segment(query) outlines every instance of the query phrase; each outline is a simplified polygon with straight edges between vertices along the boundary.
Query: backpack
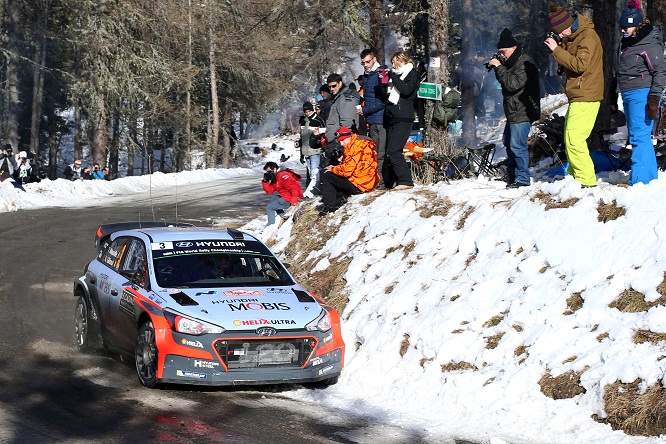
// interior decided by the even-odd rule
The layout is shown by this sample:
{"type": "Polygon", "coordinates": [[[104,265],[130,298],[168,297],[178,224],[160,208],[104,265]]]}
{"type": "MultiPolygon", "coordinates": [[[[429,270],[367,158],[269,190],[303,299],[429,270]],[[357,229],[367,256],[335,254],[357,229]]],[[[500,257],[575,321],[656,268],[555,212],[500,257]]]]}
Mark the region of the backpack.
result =
{"type": "Polygon", "coordinates": [[[437,125],[446,127],[449,122],[454,122],[457,118],[457,108],[460,103],[460,93],[454,89],[449,89],[449,91],[444,94],[441,101],[437,101],[434,106],[432,118],[433,123],[437,125]]]}

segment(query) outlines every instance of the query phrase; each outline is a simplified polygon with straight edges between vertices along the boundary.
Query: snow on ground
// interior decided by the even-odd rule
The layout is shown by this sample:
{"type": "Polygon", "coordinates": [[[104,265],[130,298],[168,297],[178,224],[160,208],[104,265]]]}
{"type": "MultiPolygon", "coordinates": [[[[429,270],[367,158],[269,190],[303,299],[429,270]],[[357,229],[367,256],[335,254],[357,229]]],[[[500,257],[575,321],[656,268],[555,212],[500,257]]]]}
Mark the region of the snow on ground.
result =
{"type": "MultiPolygon", "coordinates": [[[[646,312],[626,313],[608,305],[629,287],[644,294],[648,302],[661,297],[657,290],[666,270],[666,208],[662,202],[666,191],[666,174],[661,173],[658,180],[626,189],[614,186],[601,176],[598,188],[583,189],[570,177],[554,182],[537,182],[528,188],[507,190],[501,182],[483,179],[467,179],[395,192],[378,192],[352,197],[347,205],[322,223],[337,224],[346,219],[322,250],[310,254],[317,262],[314,269],[325,269],[330,262],[344,258],[352,259],[345,277],[349,302],[342,315],[346,350],[345,369],[338,384],[323,390],[294,390],[283,395],[393,423],[426,436],[428,442],[449,442],[452,437],[487,443],[666,443],[666,437],[631,436],[592,419],[592,415],[605,416],[603,398],[605,385],[618,381],[629,383],[640,377],[643,388],[663,381],[665,366],[663,343],[633,343],[636,331],[665,332],[666,306],[655,306],[646,312]],[[580,384],[586,391],[569,399],[554,400],[542,394],[538,381],[548,373],[554,377],[570,371],[581,374],[580,384]],[[599,221],[599,205],[612,204],[625,210],[625,214],[606,222],[599,221]],[[572,311],[566,300],[578,293],[584,302],[581,308],[572,311]],[[568,202],[565,208],[549,208],[547,204],[568,202]]],[[[19,193],[6,184],[0,185],[0,212],[48,206],[84,204],[92,196],[102,203],[104,198],[144,191],[149,185],[148,177],[134,177],[104,183],[90,182],[45,181],[19,193]]],[[[152,187],[207,180],[231,180],[239,174],[260,174],[264,160],[278,160],[280,153],[293,154],[292,140],[280,139],[280,149],[257,161],[254,170],[211,170],[152,176],[152,187]]],[[[266,228],[264,215],[242,228],[270,241],[279,255],[291,237],[292,220],[266,228]]]]}

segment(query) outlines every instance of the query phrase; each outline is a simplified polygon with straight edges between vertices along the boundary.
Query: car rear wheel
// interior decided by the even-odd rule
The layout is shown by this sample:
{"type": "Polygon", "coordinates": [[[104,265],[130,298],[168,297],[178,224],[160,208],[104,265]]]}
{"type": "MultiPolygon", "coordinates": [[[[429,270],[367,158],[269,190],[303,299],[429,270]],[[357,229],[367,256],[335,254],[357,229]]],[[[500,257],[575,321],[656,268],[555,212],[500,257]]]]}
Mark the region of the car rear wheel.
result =
{"type": "Polygon", "coordinates": [[[158,352],[155,339],[155,332],[152,322],[148,321],[143,323],[139,331],[135,351],[135,358],[137,375],[141,383],[147,387],[154,387],[158,382],[156,373],[158,362],[158,352]]]}
{"type": "Polygon", "coordinates": [[[91,349],[91,326],[88,303],[84,296],[79,296],[76,304],[75,313],[75,331],[78,350],[83,353],[89,352],[91,349]]]}

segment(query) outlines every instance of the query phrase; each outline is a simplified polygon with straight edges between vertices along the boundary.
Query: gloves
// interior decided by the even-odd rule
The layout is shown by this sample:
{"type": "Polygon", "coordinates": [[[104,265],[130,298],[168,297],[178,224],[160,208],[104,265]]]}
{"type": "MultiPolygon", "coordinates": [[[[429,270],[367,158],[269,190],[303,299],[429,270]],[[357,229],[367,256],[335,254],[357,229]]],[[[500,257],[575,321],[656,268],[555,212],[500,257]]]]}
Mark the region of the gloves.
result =
{"type": "Polygon", "coordinates": [[[653,120],[657,119],[659,107],[660,96],[652,94],[648,95],[647,110],[647,115],[648,119],[653,120]]]}
{"type": "Polygon", "coordinates": [[[301,164],[305,164],[305,157],[306,156],[302,155],[300,157],[300,162],[301,164]]]}

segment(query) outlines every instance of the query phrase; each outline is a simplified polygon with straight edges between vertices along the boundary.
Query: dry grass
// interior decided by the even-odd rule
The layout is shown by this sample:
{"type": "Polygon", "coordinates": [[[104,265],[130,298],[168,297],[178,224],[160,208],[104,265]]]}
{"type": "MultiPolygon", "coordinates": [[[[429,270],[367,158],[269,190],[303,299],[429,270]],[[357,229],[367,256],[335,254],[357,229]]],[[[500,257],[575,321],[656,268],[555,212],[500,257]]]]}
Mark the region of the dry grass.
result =
{"type": "Polygon", "coordinates": [[[580,199],[578,198],[571,198],[561,202],[554,200],[552,195],[541,191],[535,194],[531,199],[531,201],[538,201],[542,202],[545,206],[545,212],[551,209],[562,208],[568,208],[576,204],[580,199]]]}
{"type": "Polygon", "coordinates": [[[622,383],[617,381],[604,387],[604,408],[608,417],[599,421],[609,424],[615,430],[621,430],[628,434],[633,435],[656,436],[666,433],[666,390],[658,381],[642,393],[640,387],[641,380],[638,379],[631,383],[622,383]]]}
{"type": "Polygon", "coordinates": [[[613,220],[617,219],[625,215],[626,211],[624,207],[617,206],[617,202],[614,200],[609,204],[600,201],[597,208],[598,214],[598,221],[604,223],[613,220]]]}
{"type": "Polygon", "coordinates": [[[420,195],[425,197],[425,201],[419,202],[418,211],[420,216],[425,219],[436,216],[446,217],[455,204],[447,198],[439,198],[436,192],[425,189],[418,189],[414,194],[420,195]]]}
{"type": "Polygon", "coordinates": [[[505,334],[505,332],[501,332],[494,335],[487,337],[483,337],[486,341],[486,349],[495,349],[498,345],[500,341],[505,334]]]}
{"type": "Polygon", "coordinates": [[[474,212],[475,208],[470,206],[466,206],[460,218],[457,223],[456,228],[457,230],[461,230],[463,228],[468,217],[474,212]]]}
{"type": "Polygon", "coordinates": [[[527,356],[529,356],[529,354],[527,352],[528,347],[524,345],[523,345],[516,347],[516,349],[514,351],[514,356],[517,357],[518,357],[524,354],[527,356]]]}
{"type": "Polygon", "coordinates": [[[653,343],[651,344],[656,345],[662,342],[666,341],[666,333],[653,332],[649,330],[644,330],[640,329],[635,331],[633,339],[633,342],[637,344],[642,344],[648,342],[653,343]]]}
{"type": "Polygon", "coordinates": [[[441,372],[459,371],[463,371],[468,370],[476,371],[479,369],[474,365],[465,361],[455,362],[452,361],[447,364],[441,365],[441,372]]]}
{"type": "Polygon", "coordinates": [[[512,327],[515,331],[519,332],[519,333],[523,331],[523,327],[522,326],[518,324],[516,324],[512,325],[512,327]]]}
{"type": "Polygon", "coordinates": [[[462,329],[456,329],[450,332],[453,334],[459,334],[464,332],[466,330],[462,329]]]}
{"type": "Polygon", "coordinates": [[[584,302],[584,300],[581,295],[583,293],[579,292],[575,292],[566,300],[567,304],[567,306],[571,312],[575,312],[579,310],[583,306],[584,302]]]}
{"type": "Polygon", "coordinates": [[[542,267],[539,271],[539,273],[543,274],[544,273],[546,272],[548,268],[546,267],[548,266],[546,266],[542,267]]]}
{"type": "Polygon", "coordinates": [[[459,297],[460,299],[460,295],[455,295],[451,297],[450,300],[452,302],[458,299],[459,297]]]}
{"type": "Polygon", "coordinates": [[[465,263],[465,268],[469,267],[470,264],[475,260],[477,256],[477,252],[473,252],[475,253],[470,254],[467,259],[465,263]]]}
{"type": "MultiPolygon", "coordinates": [[[[614,301],[609,304],[609,308],[616,308],[622,312],[634,313],[641,312],[645,312],[651,308],[658,305],[666,305],[666,296],[663,295],[655,301],[651,302],[645,301],[644,294],[633,289],[632,287],[623,291],[614,301]]],[[[658,288],[658,290],[664,285],[663,281],[658,288]]]]}
{"type": "Polygon", "coordinates": [[[385,288],[385,294],[389,294],[393,292],[395,284],[396,283],[393,283],[385,288]]]}
{"type": "Polygon", "coordinates": [[[405,357],[404,356],[408,350],[410,345],[409,339],[410,335],[406,333],[404,335],[403,334],[404,338],[401,342],[400,345],[399,353],[401,357],[405,357]]]}
{"type": "Polygon", "coordinates": [[[427,362],[432,362],[433,360],[433,358],[421,358],[419,362],[419,365],[423,368],[427,362]]]}
{"type": "Polygon", "coordinates": [[[577,356],[572,356],[568,358],[563,361],[562,364],[563,364],[575,361],[577,358],[577,356]]]}
{"type": "Polygon", "coordinates": [[[504,315],[498,315],[494,316],[483,324],[482,326],[485,328],[495,327],[495,326],[499,325],[504,318],[504,315]]]}
{"type": "Polygon", "coordinates": [[[605,339],[609,337],[609,335],[606,331],[606,333],[603,333],[597,336],[596,338],[598,342],[602,342],[605,339]]]}
{"type": "Polygon", "coordinates": [[[544,395],[555,400],[560,399],[569,399],[579,394],[585,393],[586,391],[580,384],[580,377],[589,367],[586,366],[584,369],[577,373],[571,370],[555,377],[551,376],[550,370],[547,370],[538,383],[541,391],[544,395]]]}
{"type": "Polygon", "coordinates": [[[521,247],[519,247],[516,251],[515,255],[517,256],[518,255],[524,252],[524,249],[521,247]]]}

